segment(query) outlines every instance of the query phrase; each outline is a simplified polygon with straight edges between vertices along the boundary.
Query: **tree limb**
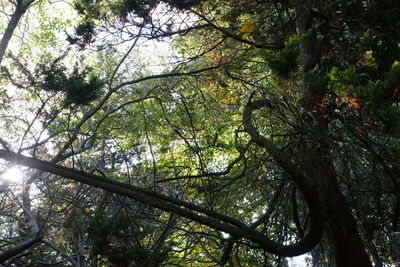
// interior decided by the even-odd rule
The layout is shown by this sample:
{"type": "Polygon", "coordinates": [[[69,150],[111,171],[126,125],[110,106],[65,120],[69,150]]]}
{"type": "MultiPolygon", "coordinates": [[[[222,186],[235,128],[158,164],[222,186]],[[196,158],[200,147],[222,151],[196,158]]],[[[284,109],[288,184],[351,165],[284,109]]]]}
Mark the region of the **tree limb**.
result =
{"type": "Polygon", "coordinates": [[[251,121],[252,111],[267,107],[272,107],[272,103],[268,99],[263,99],[252,102],[250,100],[244,109],[242,119],[245,130],[250,136],[252,140],[259,146],[264,148],[283,170],[288,174],[291,179],[299,189],[303,196],[307,204],[309,210],[311,222],[310,223],[310,230],[301,241],[297,242],[302,246],[306,247],[310,250],[318,244],[322,237],[324,230],[324,215],[321,200],[317,189],[310,179],[302,173],[301,169],[294,164],[292,162],[291,156],[279,150],[272,141],[261,135],[256,128],[252,125],[251,121]]]}
{"type": "MultiPolygon", "coordinates": [[[[146,189],[128,184],[119,182],[89,173],[62,166],[49,162],[16,154],[10,151],[0,150],[0,158],[18,164],[61,176],[67,178],[111,192],[128,197],[162,210],[173,213],[214,229],[228,233],[234,237],[247,239],[257,244],[259,248],[271,253],[281,256],[290,257],[303,254],[311,250],[319,240],[321,236],[315,231],[319,228],[313,225],[313,231],[302,240],[294,244],[288,245],[283,245],[271,240],[262,233],[258,232],[244,224],[231,217],[208,210],[200,206],[174,198],[146,189]]],[[[313,211],[311,217],[315,217],[313,211]]]]}

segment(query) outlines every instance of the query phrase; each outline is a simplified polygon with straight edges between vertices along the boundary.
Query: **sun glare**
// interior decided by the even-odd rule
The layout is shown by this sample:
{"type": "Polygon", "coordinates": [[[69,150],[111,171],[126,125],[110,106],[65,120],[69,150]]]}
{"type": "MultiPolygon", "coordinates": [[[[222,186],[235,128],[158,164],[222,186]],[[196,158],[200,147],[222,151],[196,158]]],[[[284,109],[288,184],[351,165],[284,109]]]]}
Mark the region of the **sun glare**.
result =
{"type": "Polygon", "coordinates": [[[2,179],[5,180],[15,183],[20,183],[23,181],[24,175],[22,171],[19,168],[15,167],[11,167],[11,168],[4,172],[1,176],[2,179]]]}

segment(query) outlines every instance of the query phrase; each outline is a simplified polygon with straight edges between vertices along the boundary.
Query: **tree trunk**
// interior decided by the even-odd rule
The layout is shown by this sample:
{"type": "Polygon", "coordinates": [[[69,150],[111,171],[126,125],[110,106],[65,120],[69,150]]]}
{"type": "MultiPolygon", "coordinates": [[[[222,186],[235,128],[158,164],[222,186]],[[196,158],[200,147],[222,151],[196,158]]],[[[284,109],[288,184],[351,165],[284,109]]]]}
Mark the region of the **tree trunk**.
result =
{"type": "MultiPolygon", "coordinates": [[[[299,151],[302,158],[302,163],[303,169],[312,179],[318,188],[323,202],[325,213],[325,232],[329,246],[335,258],[336,266],[346,266],[356,267],[371,266],[369,258],[366,252],[365,247],[358,232],[357,225],[345,196],[342,194],[329,151],[329,146],[320,140],[315,140],[313,144],[309,144],[299,151]]],[[[317,131],[321,133],[324,130],[320,128],[317,131]]]]}
{"type": "Polygon", "coordinates": [[[317,108],[321,101],[325,96],[327,90],[323,86],[310,90],[309,86],[314,78],[310,73],[320,65],[322,56],[321,54],[323,42],[317,40],[317,34],[316,29],[313,24],[313,16],[312,11],[317,1],[305,0],[296,1],[296,25],[298,35],[305,37],[301,45],[303,56],[303,106],[313,117],[314,123],[315,141],[304,147],[302,158],[304,169],[314,182],[318,185],[325,209],[325,233],[328,239],[329,245],[334,254],[335,260],[337,266],[352,267],[358,267],[371,266],[370,261],[357,229],[357,225],[347,202],[340,189],[332,159],[329,155],[329,143],[323,140],[328,131],[327,121],[324,115],[319,113],[317,108]]]}
{"type": "Polygon", "coordinates": [[[329,245],[334,254],[337,267],[338,266],[349,266],[358,267],[371,266],[371,264],[363,243],[359,235],[356,223],[349,206],[339,187],[336,177],[329,175],[328,178],[328,183],[326,191],[326,208],[327,212],[326,217],[326,234],[328,238],[329,245]]]}
{"type": "Polygon", "coordinates": [[[0,65],[1,63],[3,58],[6,50],[8,46],[10,40],[21,18],[28,8],[33,2],[35,0],[30,0],[26,1],[22,0],[23,1],[17,1],[15,10],[11,17],[6,29],[0,42],[0,65]]]}

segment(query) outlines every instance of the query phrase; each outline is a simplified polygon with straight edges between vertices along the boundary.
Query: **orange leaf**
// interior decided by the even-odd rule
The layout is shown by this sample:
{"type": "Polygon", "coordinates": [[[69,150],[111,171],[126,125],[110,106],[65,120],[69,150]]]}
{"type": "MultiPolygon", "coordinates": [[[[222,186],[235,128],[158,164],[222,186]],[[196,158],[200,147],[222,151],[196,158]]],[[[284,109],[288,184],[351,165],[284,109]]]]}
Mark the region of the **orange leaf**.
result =
{"type": "Polygon", "coordinates": [[[169,189],[169,187],[170,186],[166,185],[162,187],[164,188],[162,190],[164,195],[168,195],[169,189]]]}
{"type": "Polygon", "coordinates": [[[357,130],[356,130],[358,134],[362,135],[367,131],[368,127],[364,125],[364,126],[357,128],[357,130]]]}
{"type": "Polygon", "coordinates": [[[354,99],[349,103],[349,107],[353,109],[360,109],[361,107],[361,106],[357,100],[355,99],[354,99]]]}

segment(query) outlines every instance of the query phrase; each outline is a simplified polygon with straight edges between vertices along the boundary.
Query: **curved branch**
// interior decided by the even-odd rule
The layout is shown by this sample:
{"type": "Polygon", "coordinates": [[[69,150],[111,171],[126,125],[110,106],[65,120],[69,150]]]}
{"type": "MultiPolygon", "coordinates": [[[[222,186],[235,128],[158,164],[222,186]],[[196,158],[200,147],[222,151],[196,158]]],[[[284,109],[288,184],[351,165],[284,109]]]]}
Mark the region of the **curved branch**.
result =
{"type": "Polygon", "coordinates": [[[30,211],[23,206],[22,207],[22,208],[26,214],[27,214],[30,219],[31,223],[31,235],[25,240],[18,244],[12,248],[7,250],[1,254],[0,255],[0,262],[1,264],[14,257],[31,247],[38,242],[42,240],[42,236],[40,232],[41,232],[39,225],[36,219],[30,211]]]}
{"type": "Polygon", "coordinates": [[[189,71],[187,72],[173,72],[161,74],[157,74],[151,75],[120,83],[120,84],[110,89],[110,92],[113,92],[125,86],[139,83],[144,81],[163,78],[172,77],[188,76],[192,76],[208,71],[220,68],[222,66],[220,65],[216,65],[214,66],[206,67],[201,69],[189,71]]]}
{"type": "MultiPolygon", "coordinates": [[[[277,202],[281,194],[286,182],[282,181],[279,185],[273,198],[271,201],[267,211],[259,218],[253,223],[249,226],[253,229],[257,229],[256,228],[263,223],[265,224],[270,218],[270,216],[275,208],[277,202]]],[[[232,237],[227,240],[227,244],[225,245],[223,254],[221,257],[220,263],[221,263],[223,267],[228,261],[234,245],[237,241],[238,240],[232,237]]]]}
{"type": "Polygon", "coordinates": [[[168,77],[172,77],[189,76],[199,74],[211,70],[216,69],[220,67],[220,65],[215,65],[217,66],[213,66],[186,72],[174,72],[162,74],[151,75],[136,79],[121,83],[118,85],[110,89],[107,93],[99,102],[99,103],[84,115],[74,128],[73,133],[69,141],[65,143],[59,151],[56,156],[53,157],[52,162],[57,162],[63,159],[63,154],[68,148],[76,139],[78,135],[80,129],[86,122],[90,118],[97,112],[101,109],[111,96],[115,92],[119,89],[125,86],[139,83],[144,81],[163,78],[168,77]]]}
{"type": "MultiPolygon", "coordinates": [[[[282,245],[267,238],[264,234],[254,230],[245,224],[231,217],[215,212],[206,209],[200,206],[174,198],[143,188],[105,178],[100,176],[66,167],[49,162],[16,154],[10,151],[0,150],[0,158],[18,164],[50,173],[74,180],[88,185],[131,198],[159,209],[179,215],[193,221],[217,230],[222,231],[238,238],[244,238],[257,244],[259,248],[271,253],[281,256],[290,257],[304,254],[310,250],[310,245],[302,241],[293,245],[282,245]]],[[[314,242],[312,242],[312,247],[314,246],[314,242]]]]}
{"type": "Polygon", "coordinates": [[[8,250],[1,254],[0,255],[0,263],[3,263],[13,257],[19,254],[32,246],[41,240],[42,237],[41,236],[39,232],[35,233],[30,237],[26,240],[20,243],[14,247],[8,250]]]}
{"type": "Polygon", "coordinates": [[[262,99],[252,102],[250,100],[244,109],[242,118],[245,130],[249,134],[251,138],[258,146],[263,147],[284,171],[289,175],[291,179],[299,189],[303,196],[307,204],[309,210],[311,222],[309,231],[301,240],[294,244],[289,246],[281,245],[286,249],[296,252],[301,252],[305,253],[313,249],[318,244],[322,237],[324,229],[324,215],[321,200],[318,192],[312,181],[306,176],[303,173],[297,166],[293,164],[290,155],[287,154],[279,150],[272,141],[261,135],[251,122],[252,112],[265,107],[273,108],[272,103],[266,99],[262,99]]]}
{"type": "Polygon", "coordinates": [[[253,46],[253,47],[260,48],[276,50],[280,49],[284,47],[283,44],[258,44],[243,38],[233,33],[226,29],[215,24],[204,15],[194,10],[191,10],[192,14],[193,13],[205,21],[213,28],[218,31],[222,33],[226,36],[240,42],[253,46]]]}
{"type": "Polygon", "coordinates": [[[238,151],[240,152],[239,156],[229,163],[225,169],[225,170],[218,172],[206,172],[201,174],[195,175],[188,175],[176,176],[172,178],[165,178],[160,180],[156,180],[157,183],[167,182],[179,180],[184,179],[189,179],[207,177],[216,177],[223,176],[229,174],[233,167],[243,159],[245,155],[244,151],[238,151]]]}

